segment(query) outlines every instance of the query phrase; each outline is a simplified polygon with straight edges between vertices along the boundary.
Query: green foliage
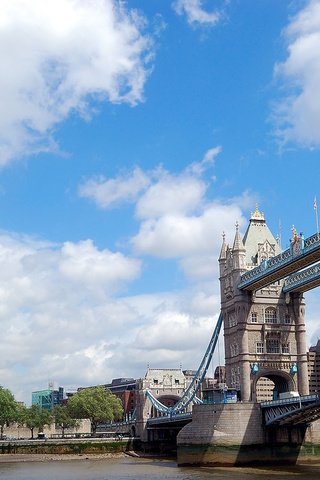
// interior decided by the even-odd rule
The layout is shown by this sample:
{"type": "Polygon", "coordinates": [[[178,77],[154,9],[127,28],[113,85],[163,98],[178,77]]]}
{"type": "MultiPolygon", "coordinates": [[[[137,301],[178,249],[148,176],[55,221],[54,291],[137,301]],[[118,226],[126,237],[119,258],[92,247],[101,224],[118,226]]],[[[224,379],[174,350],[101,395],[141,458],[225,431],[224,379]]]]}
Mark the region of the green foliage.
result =
{"type": "Polygon", "coordinates": [[[25,425],[26,418],[27,414],[27,407],[23,404],[17,404],[17,406],[15,420],[19,426],[21,426],[25,425]]]}
{"type": "Polygon", "coordinates": [[[58,427],[62,429],[62,437],[64,438],[65,429],[72,428],[76,428],[80,425],[79,424],[78,420],[72,417],[69,408],[66,406],[61,406],[59,405],[54,408],[53,414],[56,427],[58,427]]]}
{"type": "Polygon", "coordinates": [[[0,436],[2,439],[3,435],[4,427],[9,425],[16,420],[17,408],[17,403],[14,398],[13,394],[7,389],[0,387],[0,436]]]}
{"type": "Polygon", "coordinates": [[[30,429],[31,433],[31,437],[34,438],[34,429],[37,428],[41,431],[45,425],[51,425],[53,421],[53,418],[50,412],[41,408],[39,405],[33,405],[26,409],[24,421],[26,426],[30,429]]]}
{"type": "Polygon", "coordinates": [[[88,418],[91,422],[92,433],[95,433],[98,423],[101,422],[118,420],[122,417],[123,411],[122,405],[120,400],[108,390],[101,386],[80,390],[68,400],[68,408],[71,414],[75,418],[88,418]]]}

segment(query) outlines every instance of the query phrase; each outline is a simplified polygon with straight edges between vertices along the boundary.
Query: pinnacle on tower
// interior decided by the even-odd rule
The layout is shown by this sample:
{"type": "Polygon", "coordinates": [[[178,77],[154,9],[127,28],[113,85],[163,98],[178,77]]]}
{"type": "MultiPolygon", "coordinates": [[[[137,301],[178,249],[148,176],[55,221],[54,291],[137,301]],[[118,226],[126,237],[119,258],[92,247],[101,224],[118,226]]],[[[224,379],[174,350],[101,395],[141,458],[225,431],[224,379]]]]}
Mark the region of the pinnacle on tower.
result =
{"type": "Polygon", "coordinates": [[[251,212],[251,215],[250,220],[261,221],[265,222],[264,213],[259,211],[258,204],[257,202],[256,207],[254,212],[251,212]]]}
{"type": "Polygon", "coordinates": [[[227,245],[225,239],[225,232],[223,232],[222,237],[223,239],[221,249],[220,251],[219,262],[222,261],[224,261],[226,258],[227,245]]]}
{"type": "Polygon", "coordinates": [[[242,239],[240,235],[239,228],[239,224],[237,221],[236,226],[236,231],[233,246],[233,251],[243,251],[245,250],[242,239]]]}

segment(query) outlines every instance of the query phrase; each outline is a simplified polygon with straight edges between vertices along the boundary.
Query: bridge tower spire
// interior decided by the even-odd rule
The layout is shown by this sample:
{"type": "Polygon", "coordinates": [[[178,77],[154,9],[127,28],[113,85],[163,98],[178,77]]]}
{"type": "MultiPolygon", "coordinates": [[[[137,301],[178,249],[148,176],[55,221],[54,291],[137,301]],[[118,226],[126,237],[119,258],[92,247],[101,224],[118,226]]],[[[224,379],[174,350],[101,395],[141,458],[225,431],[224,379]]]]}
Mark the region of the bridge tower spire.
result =
{"type": "Polygon", "coordinates": [[[227,244],[224,234],[219,260],[221,299],[221,309],[224,319],[225,360],[227,386],[238,390],[242,401],[257,401],[257,387],[260,377],[269,379],[274,385],[273,395],[275,399],[280,393],[287,391],[299,391],[300,395],[309,394],[304,317],[304,299],[302,293],[284,294],[282,289],[283,281],[279,281],[254,291],[250,291],[238,288],[242,274],[260,265],[263,269],[268,259],[281,253],[280,246],[267,226],[264,215],[256,205],[255,211],[251,213],[250,221],[242,240],[238,223],[232,247],[227,244]]]}

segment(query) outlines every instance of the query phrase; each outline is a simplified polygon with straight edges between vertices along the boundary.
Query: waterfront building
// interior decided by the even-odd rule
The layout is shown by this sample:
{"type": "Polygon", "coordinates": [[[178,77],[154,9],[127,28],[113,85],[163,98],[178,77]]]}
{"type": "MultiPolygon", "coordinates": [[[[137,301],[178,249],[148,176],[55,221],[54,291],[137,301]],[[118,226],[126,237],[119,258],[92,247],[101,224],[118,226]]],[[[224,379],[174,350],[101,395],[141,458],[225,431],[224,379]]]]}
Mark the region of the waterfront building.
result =
{"type": "Polygon", "coordinates": [[[64,400],[64,391],[63,387],[58,387],[53,383],[49,383],[48,389],[44,390],[36,391],[32,392],[32,405],[38,405],[43,409],[51,411],[54,407],[58,405],[62,405],[64,400]]]}
{"type": "Polygon", "coordinates": [[[309,383],[310,393],[320,393],[320,339],[315,346],[311,346],[308,353],[308,365],[309,383]]]}
{"type": "Polygon", "coordinates": [[[135,415],[136,403],[136,396],[137,380],[130,378],[117,378],[113,379],[111,383],[103,385],[106,389],[111,390],[111,393],[118,397],[121,401],[123,408],[123,420],[130,420],[135,415]]]}

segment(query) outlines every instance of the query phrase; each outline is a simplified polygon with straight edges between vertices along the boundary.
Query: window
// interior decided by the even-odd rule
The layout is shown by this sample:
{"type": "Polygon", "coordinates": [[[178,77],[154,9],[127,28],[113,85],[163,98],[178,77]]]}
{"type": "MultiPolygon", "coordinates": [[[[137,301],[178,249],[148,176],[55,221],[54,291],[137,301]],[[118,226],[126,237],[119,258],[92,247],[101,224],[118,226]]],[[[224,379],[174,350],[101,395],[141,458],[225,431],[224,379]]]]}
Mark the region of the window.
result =
{"type": "Polygon", "coordinates": [[[280,340],[273,339],[269,339],[266,341],[267,353],[277,354],[280,352],[279,341],[280,340]]]}
{"type": "Polygon", "coordinates": [[[175,379],[175,385],[179,385],[179,379],[175,379]]]}
{"type": "Polygon", "coordinates": [[[230,314],[229,315],[229,319],[228,317],[229,323],[229,327],[232,327],[237,325],[237,320],[235,314],[236,313],[232,313],[230,314]]]}
{"type": "Polygon", "coordinates": [[[290,324],[292,323],[291,319],[290,314],[285,314],[285,316],[284,323],[286,324],[290,324]]]}
{"type": "Polygon", "coordinates": [[[277,319],[276,310],[273,308],[270,307],[265,310],[265,323],[267,323],[272,324],[277,323],[277,319]]]}
{"type": "Polygon", "coordinates": [[[290,352],[290,348],[289,343],[283,343],[281,347],[282,353],[285,354],[289,354],[290,352]]]}
{"type": "Polygon", "coordinates": [[[256,353],[264,353],[264,346],[263,342],[257,342],[256,347],[256,353]]]}
{"type": "Polygon", "coordinates": [[[237,356],[239,352],[239,348],[238,344],[232,344],[230,347],[230,352],[232,357],[237,356]]]}
{"type": "Polygon", "coordinates": [[[257,323],[258,319],[257,318],[257,314],[256,312],[252,312],[251,315],[251,322],[253,323],[257,323]]]}
{"type": "Polygon", "coordinates": [[[158,385],[158,379],[153,379],[153,383],[154,385],[158,385]]]}
{"type": "Polygon", "coordinates": [[[240,386],[240,368],[238,367],[232,367],[231,370],[231,386],[235,388],[239,388],[240,386]]]}

